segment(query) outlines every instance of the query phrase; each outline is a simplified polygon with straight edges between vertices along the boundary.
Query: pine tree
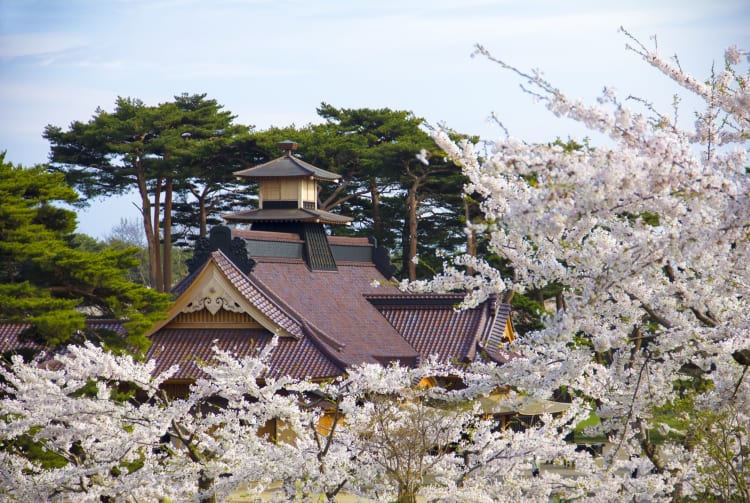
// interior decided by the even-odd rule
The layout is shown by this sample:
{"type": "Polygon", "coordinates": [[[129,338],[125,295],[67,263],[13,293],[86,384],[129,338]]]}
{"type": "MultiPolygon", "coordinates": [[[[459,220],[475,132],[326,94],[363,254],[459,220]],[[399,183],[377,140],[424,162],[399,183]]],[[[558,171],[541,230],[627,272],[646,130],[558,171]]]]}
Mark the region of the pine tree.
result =
{"type": "Polygon", "coordinates": [[[143,286],[127,281],[125,274],[135,263],[134,249],[109,247],[97,252],[71,247],[69,239],[76,226],[75,212],[59,207],[61,203],[74,203],[77,199],[76,191],[65,185],[63,174],[48,173],[44,166],[25,168],[6,163],[3,152],[0,156],[0,320],[31,323],[24,336],[52,347],[88,336],[85,324],[86,315],[126,319],[129,336],[126,342],[138,350],[144,350],[149,342],[143,335],[162,314],[168,303],[168,297],[143,286]]]}

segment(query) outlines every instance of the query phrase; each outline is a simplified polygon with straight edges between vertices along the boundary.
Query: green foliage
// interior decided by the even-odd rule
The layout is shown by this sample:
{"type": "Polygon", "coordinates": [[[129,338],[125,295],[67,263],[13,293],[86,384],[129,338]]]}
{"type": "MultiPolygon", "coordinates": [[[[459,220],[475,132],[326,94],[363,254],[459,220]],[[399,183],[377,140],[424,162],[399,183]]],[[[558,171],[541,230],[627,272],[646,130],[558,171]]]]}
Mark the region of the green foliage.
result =
{"type": "Polygon", "coordinates": [[[124,462],[120,464],[128,473],[132,473],[140,469],[144,466],[145,460],[142,456],[141,458],[137,458],[130,462],[124,462]]]}
{"type": "MultiPolygon", "coordinates": [[[[131,399],[135,396],[135,390],[125,385],[117,385],[117,383],[109,383],[112,384],[110,390],[109,399],[118,404],[120,404],[131,399]]],[[[89,379],[84,385],[68,395],[73,398],[83,397],[92,399],[98,397],[98,381],[95,379],[89,379]]],[[[127,425],[123,428],[130,428],[132,427],[127,425]]]]}
{"type": "Polygon", "coordinates": [[[148,106],[138,99],[118,97],[113,113],[98,108],[89,122],[74,121],[67,130],[51,125],[45,127],[44,136],[51,144],[51,169],[64,174],[66,181],[84,194],[83,205],[92,198],[125,193],[136,189],[139,196],[148,253],[149,273],[148,284],[160,291],[168,291],[171,285],[171,239],[205,234],[209,213],[225,210],[235,204],[237,188],[232,172],[242,168],[258,154],[255,142],[249,136],[250,128],[234,124],[234,116],[204,94],[174,96],[174,101],[148,106]],[[183,227],[183,232],[173,232],[172,223],[183,227]]]}
{"type": "Polygon", "coordinates": [[[567,141],[564,141],[559,137],[551,144],[555,146],[562,147],[563,151],[568,153],[578,151],[588,150],[591,149],[588,138],[585,138],[580,142],[576,140],[569,137],[567,141]]]}
{"type": "Polygon", "coordinates": [[[643,222],[650,226],[654,227],[658,227],[660,225],[659,216],[658,214],[650,212],[644,212],[640,214],[640,216],[643,222]]]}
{"type": "Polygon", "coordinates": [[[746,502],[750,500],[750,447],[747,443],[747,424],[743,422],[737,410],[731,407],[720,411],[702,411],[694,422],[695,448],[703,451],[712,462],[698,467],[706,487],[704,491],[696,501],[746,502]]]}
{"type": "Polygon", "coordinates": [[[46,449],[44,442],[34,441],[32,432],[31,434],[18,436],[11,440],[0,441],[0,450],[7,451],[16,452],[25,456],[32,463],[42,469],[47,470],[61,468],[67,465],[68,461],[61,454],[46,449]]]}
{"type": "Polygon", "coordinates": [[[93,240],[70,234],[75,228],[75,213],[55,206],[59,202],[75,202],[76,192],[65,186],[62,174],[48,172],[41,166],[25,169],[4,162],[4,153],[0,158],[0,320],[32,324],[23,336],[52,347],[86,338],[85,314],[124,319],[130,335],[126,341],[139,351],[145,350],[150,342],[142,335],[165,313],[169,300],[167,296],[127,280],[124,273],[137,264],[133,248],[119,249],[95,246],[93,240]]]}
{"type": "Polygon", "coordinates": [[[544,304],[523,294],[515,294],[511,301],[514,313],[516,313],[516,318],[514,318],[514,324],[519,333],[524,333],[531,330],[538,330],[542,328],[541,316],[545,311],[544,304]]]}
{"type": "Polygon", "coordinates": [[[694,398],[711,385],[701,379],[696,383],[689,383],[690,379],[681,379],[676,382],[675,386],[683,390],[682,396],[654,410],[654,422],[661,426],[649,431],[650,440],[656,443],[671,441],[680,443],[690,450],[696,450],[709,462],[698,467],[698,473],[702,476],[694,484],[700,489],[697,497],[685,498],[685,502],[743,502],[750,501],[750,447],[747,443],[747,425],[742,416],[732,405],[720,410],[707,410],[697,406],[694,398]]]}
{"type": "Polygon", "coordinates": [[[213,99],[207,99],[205,94],[192,95],[182,94],[174,97],[174,102],[160,104],[166,133],[162,134],[165,157],[173,168],[176,197],[172,215],[173,223],[182,227],[175,236],[183,244],[189,244],[198,236],[206,237],[206,225],[223,223],[218,214],[246,206],[253,197],[236,179],[233,172],[270,160],[265,151],[259,147],[251,134],[253,128],[233,123],[236,118],[213,99]]]}
{"type": "Polygon", "coordinates": [[[628,222],[632,224],[635,223],[639,220],[645,224],[652,227],[658,227],[660,224],[660,216],[656,213],[645,211],[639,214],[634,214],[627,212],[623,212],[622,216],[628,220],[628,222]]]}
{"type": "Polygon", "coordinates": [[[595,436],[586,435],[586,428],[594,427],[599,425],[601,421],[594,408],[592,408],[589,417],[577,423],[573,429],[574,439],[577,443],[582,443],[596,441],[603,441],[607,439],[599,436],[595,436]]]}
{"type": "Polygon", "coordinates": [[[98,393],[97,381],[93,379],[89,379],[85,384],[73,392],[69,393],[68,397],[69,396],[75,398],[85,397],[88,398],[95,398],[98,393]]]}

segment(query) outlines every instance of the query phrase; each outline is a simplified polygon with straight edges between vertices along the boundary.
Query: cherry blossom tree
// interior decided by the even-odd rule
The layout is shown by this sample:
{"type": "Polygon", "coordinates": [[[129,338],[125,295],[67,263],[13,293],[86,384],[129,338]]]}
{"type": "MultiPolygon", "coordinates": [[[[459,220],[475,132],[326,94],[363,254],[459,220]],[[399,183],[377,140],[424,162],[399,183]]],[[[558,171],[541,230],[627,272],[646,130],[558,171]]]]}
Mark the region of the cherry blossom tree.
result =
{"type": "Polygon", "coordinates": [[[431,501],[492,501],[547,500],[559,494],[585,495],[586,486],[553,472],[545,472],[545,485],[531,476],[531,461],[566,460],[582,469],[595,469],[592,459],[587,453],[576,452],[576,446],[565,440],[566,429],[590,413],[580,400],[572,403],[564,414],[538,417],[533,432],[502,427],[494,409],[512,410],[519,396],[509,391],[497,402],[487,397],[496,387],[495,366],[480,364],[461,367],[437,363],[431,360],[418,367],[364,365],[351,368],[341,378],[306,389],[307,428],[300,431],[284,467],[275,474],[284,482],[286,500],[317,501],[322,496],[331,502],[342,492],[382,501],[414,502],[418,496],[431,501]],[[330,420],[321,423],[323,414],[330,420]]]}
{"type": "Polygon", "coordinates": [[[280,393],[288,380],[264,376],[270,346],[257,356],[238,359],[216,348],[214,364],[204,366],[207,377],[198,379],[186,398],[168,398],[159,387],[175,370],[153,377],[155,362],[136,362],[129,356],[116,356],[88,343],[82,347],[70,346],[65,353],[48,362],[25,362],[17,356],[8,368],[0,366],[1,389],[0,408],[0,495],[8,501],[160,501],[164,499],[212,501],[242,487],[249,493],[261,493],[272,479],[271,467],[286,457],[285,448],[267,440],[261,433],[269,421],[280,418],[292,424],[298,415],[295,399],[280,393]]]}
{"type": "Polygon", "coordinates": [[[266,363],[272,346],[255,357],[239,358],[215,348],[214,361],[201,367],[206,376],[198,379],[184,398],[168,398],[159,387],[175,370],[153,377],[154,362],[145,363],[89,345],[71,348],[51,362],[15,360],[0,371],[3,380],[0,429],[0,496],[9,501],[218,501],[231,493],[289,501],[332,501],[343,492],[380,500],[415,502],[417,495],[444,501],[513,501],[533,495],[543,501],[556,494],[583,494],[584,485],[547,473],[544,486],[530,476],[529,459],[572,459],[581,467],[591,465],[590,458],[565,441],[564,429],[584,412],[579,401],[560,417],[543,417],[533,433],[503,429],[478,399],[494,388],[494,366],[477,365],[463,369],[429,362],[415,369],[396,366],[363,365],[330,382],[316,383],[269,377],[266,363]],[[272,420],[286,432],[274,439],[264,432],[272,420]],[[424,379],[443,383],[428,387],[418,385],[424,379]],[[281,482],[281,490],[266,492],[274,481],[281,482]],[[333,420],[326,423],[319,419],[333,412],[333,420]],[[321,399],[332,405],[321,407],[321,399]]]}
{"type": "Polygon", "coordinates": [[[564,285],[564,301],[557,311],[544,316],[545,329],[518,336],[511,348],[524,356],[494,370],[498,382],[511,385],[517,390],[545,398],[561,388],[588,401],[602,420],[595,433],[607,435],[611,446],[600,469],[581,475],[589,500],[623,499],[623,495],[647,495],[649,501],[716,498],[729,493],[738,501],[748,501],[748,433],[750,429],[750,383],[742,378],[748,366],[750,349],[750,177],[747,158],[750,135],[750,77],[740,69],[747,54],[734,47],[726,50],[724,67],[704,82],[685,73],[676,61],[669,61],[625,32],[632,52],[706,104],[689,128],[644,100],[621,100],[615,90],[607,87],[596,105],[568,98],[539,72],[526,73],[496,58],[481,45],[476,52],[525,80],[525,89],[557,116],[573,119],[608,137],[603,144],[568,150],[557,144],[533,144],[508,136],[497,141],[486,155],[470,142],[453,143],[443,131],[435,132],[436,142],[462,166],[470,181],[465,191],[481,194],[485,223],[477,229],[488,234],[492,251],[511,262],[515,277],[502,278],[480,259],[464,257],[435,282],[404,285],[411,290],[468,287],[467,306],[503,290],[521,291],[554,283],[564,285]],[[711,480],[719,469],[725,484],[719,491],[711,480]],[[720,437],[723,452],[710,447],[720,437]],[[461,266],[470,266],[476,275],[466,275],[461,266]]]}
{"type": "Polygon", "coordinates": [[[87,343],[84,347],[72,346],[54,362],[43,365],[38,361],[27,363],[17,355],[9,368],[0,367],[1,384],[0,459],[0,494],[4,499],[14,501],[66,501],[74,495],[76,500],[93,501],[130,494],[136,499],[148,496],[153,487],[155,468],[160,462],[160,456],[154,452],[159,438],[167,431],[168,423],[161,415],[161,407],[150,402],[156,395],[159,385],[169,374],[152,377],[154,365],[138,363],[128,356],[115,356],[87,343]],[[130,400],[132,389],[142,392],[145,403],[137,404],[130,400]]]}

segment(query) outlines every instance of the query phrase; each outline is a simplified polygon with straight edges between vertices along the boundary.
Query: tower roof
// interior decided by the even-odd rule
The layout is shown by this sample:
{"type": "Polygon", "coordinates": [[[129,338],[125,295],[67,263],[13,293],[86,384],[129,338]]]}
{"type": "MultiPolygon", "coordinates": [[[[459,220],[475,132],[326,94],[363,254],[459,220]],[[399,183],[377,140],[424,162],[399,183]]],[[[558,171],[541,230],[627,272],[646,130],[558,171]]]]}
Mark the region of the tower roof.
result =
{"type": "Polygon", "coordinates": [[[257,224],[265,230],[289,231],[300,225],[317,224],[348,224],[354,219],[326,211],[318,208],[318,181],[338,181],[339,175],[319,168],[293,156],[292,152],[297,149],[297,144],[291,141],[284,141],[279,144],[285,155],[266,163],[252,168],[235,172],[234,176],[257,180],[259,187],[260,208],[221,215],[227,222],[257,224]]]}
{"type": "Polygon", "coordinates": [[[317,180],[335,182],[341,177],[337,174],[324,170],[291,155],[291,150],[287,150],[283,156],[263,164],[233,173],[237,177],[256,179],[279,178],[313,178],[317,180]]]}

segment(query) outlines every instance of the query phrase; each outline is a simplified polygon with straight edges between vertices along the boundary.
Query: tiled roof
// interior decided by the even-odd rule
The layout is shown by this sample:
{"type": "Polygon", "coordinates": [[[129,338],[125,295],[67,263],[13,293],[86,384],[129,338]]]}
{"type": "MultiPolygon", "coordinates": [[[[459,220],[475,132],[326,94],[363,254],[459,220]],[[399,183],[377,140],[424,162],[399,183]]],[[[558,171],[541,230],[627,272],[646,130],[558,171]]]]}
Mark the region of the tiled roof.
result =
{"type": "Polygon", "coordinates": [[[13,323],[0,323],[0,353],[26,348],[38,350],[43,348],[37,344],[30,342],[23,342],[19,341],[20,334],[30,326],[29,324],[13,323]]]}
{"type": "Polygon", "coordinates": [[[435,355],[441,361],[470,361],[475,359],[478,350],[484,350],[479,355],[500,363],[504,363],[519,355],[502,349],[504,330],[510,318],[510,308],[508,304],[497,303],[494,297],[474,309],[458,310],[454,308],[464,299],[462,294],[411,294],[401,292],[385,294],[368,294],[367,298],[419,353],[422,359],[435,355]]]}
{"type": "MultiPolygon", "coordinates": [[[[221,349],[230,351],[239,357],[257,355],[272,339],[272,333],[260,328],[238,329],[166,329],[161,330],[152,336],[152,344],[147,353],[147,359],[155,359],[157,363],[155,372],[163,372],[175,364],[179,365],[179,371],[170,379],[177,380],[190,380],[206,375],[197,367],[196,362],[211,363],[214,354],[212,348],[216,346],[221,349]]],[[[278,344],[272,353],[269,365],[274,375],[286,375],[297,378],[314,377],[329,377],[340,375],[343,370],[335,365],[308,339],[296,340],[288,337],[279,339],[278,344]]]]}
{"type": "Polygon", "coordinates": [[[220,251],[216,251],[211,254],[213,259],[225,276],[251,304],[267,316],[280,327],[296,337],[302,337],[302,325],[299,316],[285,308],[285,304],[263,285],[253,280],[253,276],[244,274],[220,251]]]}
{"type": "Polygon", "coordinates": [[[128,334],[123,324],[124,322],[120,320],[114,319],[89,319],[85,321],[88,327],[88,328],[96,330],[97,329],[103,329],[112,331],[124,336],[128,334]]]}
{"type": "Polygon", "coordinates": [[[324,229],[321,224],[305,223],[303,228],[305,243],[304,248],[306,260],[309,268],[315,270],[324,270],[335,271],[337,268],[335,260],[324,229]]]}
{"type": "Polygon", "coordinates": [[[503,348],[506,342],[504,339],[504,332],[506,324],[510,322],[510,305],[501,303],[497,307],[497,313],[486,340],[482,341],[484,348],[492,359],[500,363],[504,363],[518,356],[516,353],[506,351],[503,348]]]}
{"type": "MultiPolygon", "coordinates": [[[[6,323],[0,322],[0,353],[27,348],[38,351],[45,349],[42,345],[32,342],[19,340],[20,335],[31,325],[24,323],[6,323]]],[[[115,319],[88,319],[86,322],[88,328],[93,330],[102,329],[110,330],[119,334],[124,337],[126,333],[123,322],[115,319]]]]}
{"type": "MultiPolygon", "coordinates": [[[[371,363],[399,360],[405,364],[415,364],[418,353],[393,327],[363,295],[375,290],[371,285],[372,280],[385,281],[386,279],[372,263],[340,264],[336,272],[324,271],[311,271],[302,260],[286,260],[282,262],[259,258],[256,267],[248,276],[256,280],[298,314],[317,332],[340,343],[343,347],[334,354],[348,365],[366,362],[371,363]]],[[[397,293],[395,287],[380,287],[397,293]]]]}
{"type": "Polygon", "coordinates": [[[488,320],[488,310],[486,304],[473,309],[457,311],[454,306],[460,302],[462,297],[458,295],[419,295],[403,294],[370,295],[366,297],[377,307],[380,312],[420,354],[422,360],[434,355],[442,362],[451,361],[470,361],[474,359],[479,336],[488,320]]]}

